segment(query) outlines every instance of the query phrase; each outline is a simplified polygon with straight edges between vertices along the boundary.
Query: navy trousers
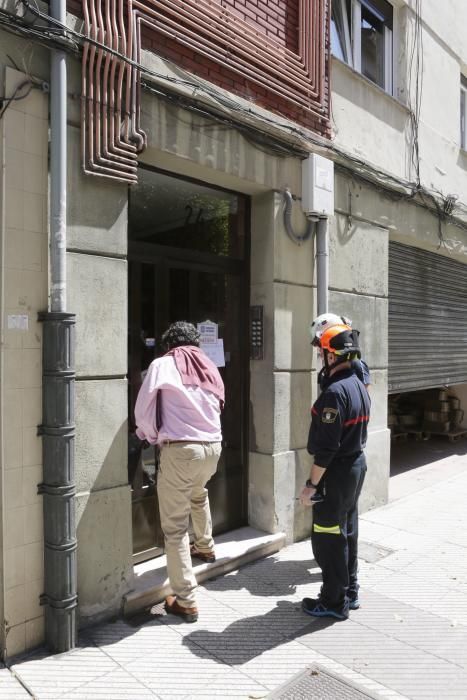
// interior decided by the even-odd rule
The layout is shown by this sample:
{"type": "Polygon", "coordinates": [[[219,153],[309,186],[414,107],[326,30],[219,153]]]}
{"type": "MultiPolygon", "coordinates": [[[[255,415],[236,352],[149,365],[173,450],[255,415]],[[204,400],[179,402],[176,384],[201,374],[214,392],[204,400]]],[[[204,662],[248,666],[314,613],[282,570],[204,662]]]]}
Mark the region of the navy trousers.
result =
{"type": "Polygon", "coordinates": [[[321,569],[323,582],[320,597],[326,606],[338,609],[347,608],[349,599],[356,599],[358,592],[358,582],[357,578],[358,566],[358,502],[367,469],[365,457],[362,452],[358,457],[345,460],[336,460],[324,475],[322,489],[325,500],[313,506],[313,524],[311,540],[314,558],[321,569]]]}

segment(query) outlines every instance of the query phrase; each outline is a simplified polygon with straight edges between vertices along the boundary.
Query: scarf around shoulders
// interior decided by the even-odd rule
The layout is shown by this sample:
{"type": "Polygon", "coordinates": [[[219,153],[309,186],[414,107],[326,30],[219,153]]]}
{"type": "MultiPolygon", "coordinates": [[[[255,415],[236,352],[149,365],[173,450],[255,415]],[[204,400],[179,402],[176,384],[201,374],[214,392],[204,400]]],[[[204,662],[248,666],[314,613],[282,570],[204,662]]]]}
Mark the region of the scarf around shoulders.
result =
{"type": "Polygon", "coordinates": [[[223,409],[225,398],[225,391],[223,381],[217,367],[212,361],[199,347],[190,345],[191,346],[181,346],[174,348],[166,353],[166,356],[173,356],[178,372],[179,371],[183,385],[195,385],[214,394],[218,397],[218,398],[223,409]]]}

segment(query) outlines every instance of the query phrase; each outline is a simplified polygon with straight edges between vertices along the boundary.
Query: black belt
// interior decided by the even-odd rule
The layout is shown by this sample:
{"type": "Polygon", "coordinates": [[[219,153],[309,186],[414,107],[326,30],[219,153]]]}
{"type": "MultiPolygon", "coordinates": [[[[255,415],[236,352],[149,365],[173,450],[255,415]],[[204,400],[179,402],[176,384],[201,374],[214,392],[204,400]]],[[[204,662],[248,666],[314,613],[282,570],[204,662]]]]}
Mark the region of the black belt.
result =
{"type": "Polygon", "coordinates": [[[219,441],[206,441],[186,440],[164,440],[161,444],[161,446],[175,444],[215,444],[221,442],[219,441]]]}

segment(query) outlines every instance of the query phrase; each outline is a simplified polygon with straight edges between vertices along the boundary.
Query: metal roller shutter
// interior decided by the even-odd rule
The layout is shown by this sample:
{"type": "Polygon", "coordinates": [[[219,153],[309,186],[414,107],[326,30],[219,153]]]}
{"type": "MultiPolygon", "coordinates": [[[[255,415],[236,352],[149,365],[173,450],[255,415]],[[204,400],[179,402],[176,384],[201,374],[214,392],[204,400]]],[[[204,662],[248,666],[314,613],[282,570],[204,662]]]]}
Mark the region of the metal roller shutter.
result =
{"type": "Polygon", "coordinates": [[[389,371],[388,390],[392,393],[457,384],[467,382],[467,265],[430,252],[390,241],[389,250],[389,371]]]}

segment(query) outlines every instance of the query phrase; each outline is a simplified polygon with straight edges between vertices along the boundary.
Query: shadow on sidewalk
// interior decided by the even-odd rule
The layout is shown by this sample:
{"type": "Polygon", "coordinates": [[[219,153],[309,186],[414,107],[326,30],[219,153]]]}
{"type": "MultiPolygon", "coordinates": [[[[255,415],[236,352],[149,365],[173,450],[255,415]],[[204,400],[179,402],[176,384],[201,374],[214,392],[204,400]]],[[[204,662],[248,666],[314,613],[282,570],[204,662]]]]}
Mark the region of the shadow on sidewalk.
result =
{"type": "MultiPolygon", "coordinates": [[[[330,618],[312,618],[301,610],[301,601],[279,600],[269,612],[236,620],[221,631],[203,628],[201,623],[188,632],[186,624],[177,617],[165,614],[163,604],[159,604],[131,618],[127,623],[131,628],[158,622],[173,629],[180,628],[182,632],[182,643],[194,655],[204,659],[208,653],[218,664],[241,665],[269,650],[302,636],[327,627],[338,621],[330,618]]],[[[242,595],[240,591],[247,591],[251,596],[278,597],[295,595],[298,586],[321,582],[321,573],[314,560],[282,560],[276,557],[268,557],[245,566],[238,570],[203,583],[206,593],[225,593],[229,599],[229,592],[240,592],[240,596],[235,598],[237,606],[243,602],[250,607],[252,600],[247,596],[242,595]]],[[[213,599],[222,604],[223,596],[213,595],[213,599]]]]}
{"type": "Polygon", "coordinates": [[[440,437],[433,437],[429,440],[425,441],[417,441],[413,440],[393,442],[391,446],[391,476],[395,476],[410,470],[429,465],[449,457],[467,455],[467,440],[461,440],[451,443],[446,441],[446,438],[440,437]]]}
{"type": "Polygon", "coordinates": [[[221,664],[230,665],[242,665],[265,652],[300,637],[328,627],[339,621],[329,618],[310,618],[301,609],[301,603],[294,603],[290,601],[279,601],[274,609],[265,614],[252,617],[247,617],[234,622],[221,632],[214,632],[206,630],[196,630],[184,636],[182,643],[195,655],[205,658],[206,651],[210,654],[214,660],[221,664]]]}
{"type": "MultiPolygon", "coordinates": [[[[313,618],[302,612],[300,600],[279,600],[265,613],[242,617],[222,629],[222,611],[217,615],[218,606],[224,604],[229,621],[235,608],[228,605],[229,592],[240,591],[240,596],[236,598],[238,616],[242,615],[242,605],[255,605],[255,600],[251,596],[274,596],[278,598],[296,593],[297,586],[321,581],[321,574],[308,571],[316,566],[315,560],[298,560],[286,561],[271,557],[254,562],[239,570],[203,584],[207,593],[226,591],[227,602],[222,600],[223,596],[212,596],[213,611],[211,617],[207,608],[208,628],[212,622],[215,628],[204,629],[202,620],[194,628],[175,616],[165,614],[163,603],[156,604],[127,619],[117,618],[113,621],[87,628],[81,631],[79,644],[73,651],[63,655],[52,655],[42,648],[17,658],[14,663],[21,665],[24,661],[72,657],[76,659],[96,648],[105,647],[112,658],[109,646],[120,643],[134,635],[143,627],[152,628],[155,634],[153,638],[157,643],[157,628],[168,627],[181,632],[180,644],[198,659],[211,658],[219,664],[235,666],[243,664],[280,645],[334,624],[338,620],[313,618]]],[[[206,595],[203,604],[209,606],[206,595]]]]}
{"type": "Polygon", "coordinates": [[[208,591],[247,590],[251,595],[264,597],[273,596],[286,596],[295,594],[297,586],[315,583],[322,580],[320,571],[313,559],[306,561],[286,561],[273,557],[269,557],[245,566],[238,570],[205,582],[204,586],[208,591]],[[316,573],[311,573],[308,569],[316,569],[316,573]]]}

